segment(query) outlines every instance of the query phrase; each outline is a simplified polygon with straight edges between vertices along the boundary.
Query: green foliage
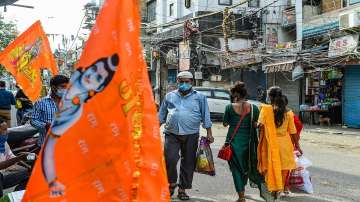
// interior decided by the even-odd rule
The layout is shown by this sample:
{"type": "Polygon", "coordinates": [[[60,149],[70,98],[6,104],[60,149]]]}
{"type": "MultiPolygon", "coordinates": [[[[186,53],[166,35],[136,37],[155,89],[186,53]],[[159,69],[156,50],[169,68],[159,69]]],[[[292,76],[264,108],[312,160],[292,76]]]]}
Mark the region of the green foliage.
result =
{"type": "MultiPolygon", "coordinates": [[[[0,51],[4,50],[17,36],[17,31],[16,24],[9,22],[9,23],[4,21],[2,16],[0,16],[0,51]]],[[[4,74],[5,70],[3,66],[1,64],[0,67],[0,76],[2,76],[4,74]]]]}

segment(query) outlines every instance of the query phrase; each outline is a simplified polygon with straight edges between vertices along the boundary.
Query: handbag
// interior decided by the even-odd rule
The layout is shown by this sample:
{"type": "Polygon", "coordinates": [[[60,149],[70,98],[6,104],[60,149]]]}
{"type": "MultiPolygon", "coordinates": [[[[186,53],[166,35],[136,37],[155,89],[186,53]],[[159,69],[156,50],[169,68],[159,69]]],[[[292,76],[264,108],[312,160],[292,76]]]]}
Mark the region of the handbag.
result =
{"type": "Polygon", "coordinates": [[[233,132],[229,141],[225,143],[219,151],[218,156],[218,158],[228,161],[231,159],[233,152],[230,144],[234,138],[243,120],[247,113],[247,110],[243,109],[243,112],[237,125],[233,132]]]}

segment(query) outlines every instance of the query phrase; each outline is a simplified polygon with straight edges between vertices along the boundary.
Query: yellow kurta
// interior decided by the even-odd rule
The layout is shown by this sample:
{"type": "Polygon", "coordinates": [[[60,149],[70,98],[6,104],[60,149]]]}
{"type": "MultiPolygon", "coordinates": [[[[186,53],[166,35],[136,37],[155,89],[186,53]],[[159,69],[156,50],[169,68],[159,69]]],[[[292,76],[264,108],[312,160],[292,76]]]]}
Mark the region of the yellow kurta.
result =
{"type": "Polygon", "coordinates": [[[294,112],[290,111],[286,113],[284,122],[283,123],[280,127],[276,129],[277,133],[277,137],[279,148],[281,164],[281,169],[284,170],[291,170],[296,168],[296,163],[294,157],[294,147],[291,140],[290,134],[296,134],[297,131],[294,122],[293,113],[294,112]]]}
{"type": "Polygon", "coordinates": [[[293,112],[290,111],[286,113],[285,119],[282,125],[278,128],[275,127],[274,113],[271,105],[262,105],[258,121],[264,126],[264,129],[260,135],[260,140],[258,148],[258,168],[259,172],[265,176],[265,181],[268,187],[269,191],[280,191],[284,189],[285,181],[282,175],[283,175],[284,171],[295,169],[296,165],[293,152],[293,145],[291,141],[290,134],[295,134],[296,130],[293,117],[293,112]]]}

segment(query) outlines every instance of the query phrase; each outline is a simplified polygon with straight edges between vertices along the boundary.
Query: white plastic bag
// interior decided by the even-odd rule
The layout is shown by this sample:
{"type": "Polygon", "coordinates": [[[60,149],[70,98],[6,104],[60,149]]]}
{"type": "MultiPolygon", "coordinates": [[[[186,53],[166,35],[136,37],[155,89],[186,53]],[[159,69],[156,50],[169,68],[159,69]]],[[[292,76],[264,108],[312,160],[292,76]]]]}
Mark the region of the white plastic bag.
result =
{"type": "Polygon", "coordinates": [[[313,194],[314,193],[313,186],[311,180],[310,174],[308,170],[304,169],[301,173],[304,183],[303,186],[297,188],[309,194],[313,194]]]}
{"type": "Polygon", "coordinates": [[[296,161],[297,167],[307,168],[311,166],[312,164],[312,162],[303,155],[300,155],[302,156],[296,158],[296,161]]]}
{"type": "Polygon", "coordinates": [[[310,172],[306,169],[312,165],[311,161],[308,159],[303,155],[299,157],[295,154],[296,165],[297,163],[297,168],[291,172],[289,179],[289,185],[290,189],[295,190],[300,190],[306,192],[304,193],[312,194],[314,193],[313,186],[311,182],[310,172]]]}

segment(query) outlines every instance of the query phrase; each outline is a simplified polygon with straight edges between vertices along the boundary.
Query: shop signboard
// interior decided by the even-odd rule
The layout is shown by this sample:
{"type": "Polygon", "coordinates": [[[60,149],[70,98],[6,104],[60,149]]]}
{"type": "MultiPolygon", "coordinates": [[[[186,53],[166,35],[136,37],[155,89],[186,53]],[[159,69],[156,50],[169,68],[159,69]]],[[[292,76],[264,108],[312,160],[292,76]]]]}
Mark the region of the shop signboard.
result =
{"type": "MultiPolygon", "coordinates": [[[[303,33],[303,37],[306,38],[311,37],[316,35],[320,35],[326,33],[330,31],[337,30],[339,29],[339,20],[335,20],[335,21],[319,25],[306,26],[306,25],[304,26],[303,33]]],[[[312,22],[311,22],[307,24],[312,24],[312,22]]]]}
{"type": "Polygon", "coordinates": [[[179,71],[186,71],[190,69],[190,48],[189,43],[185,42],[180,42],[179,45],[179,71]]]}
{"type": "Polygon", "coordinates": [[[292,60],[288,61],[278,63],[266,64],[265,64],[263,68],[266,74],[267,73],[284,72],[291,72],[293,70],[294,66],[295,60],[292,60]]]}
{"type": "Polygon", "coordinates": [[[360,3],[360,0],[350,0],[349,4],[352,5],[358,3],[360,3]]]}
{"type": "Polygon", "coordinates": [[[341,56],[354,52],[358,45],[359,35],[357,34],[353,34],[355,35],[348,35],[334,39],[335,40],[330,40],[328,56],[331,57],[336,57],[341,56]]]}

